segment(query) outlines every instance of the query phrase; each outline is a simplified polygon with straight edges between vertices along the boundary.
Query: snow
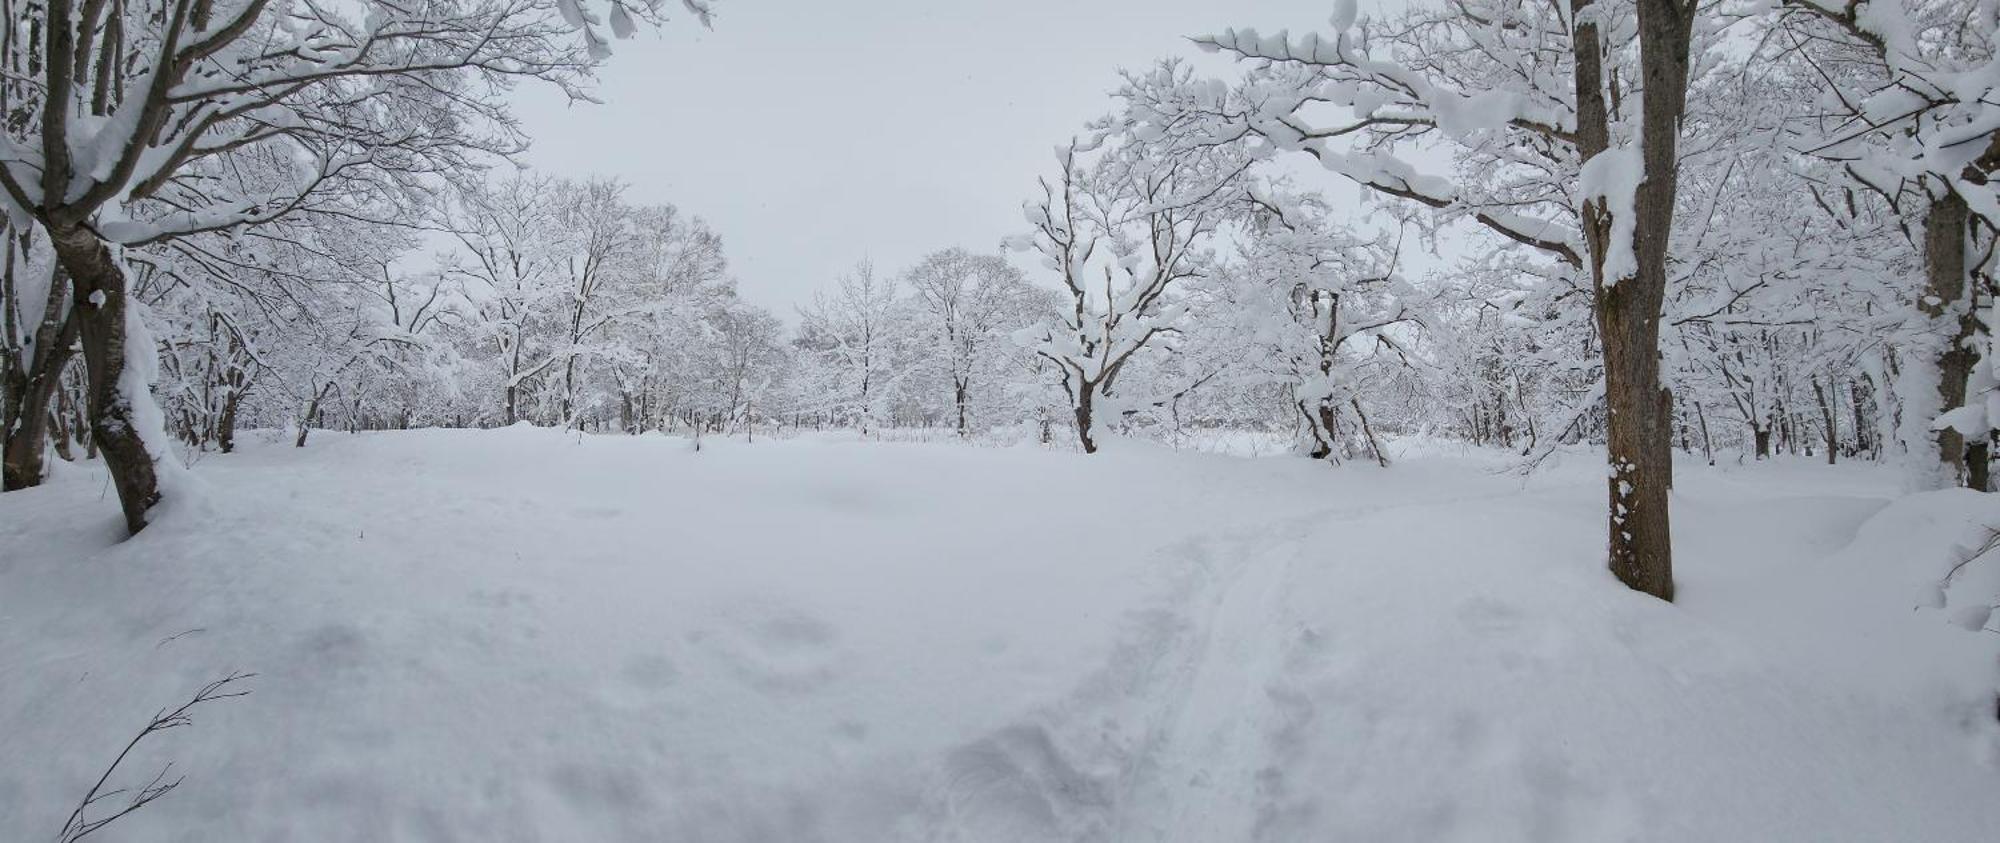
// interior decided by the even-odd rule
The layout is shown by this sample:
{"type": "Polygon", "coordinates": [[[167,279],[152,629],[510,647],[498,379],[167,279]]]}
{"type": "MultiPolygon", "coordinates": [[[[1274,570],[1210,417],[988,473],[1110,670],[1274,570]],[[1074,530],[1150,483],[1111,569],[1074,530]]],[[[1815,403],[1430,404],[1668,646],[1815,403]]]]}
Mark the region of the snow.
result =
{"type": "Polygon", "coordinates": [[[1637,147],[1613,147],[1599,152],[1583,164],[1578,177],[1577,212],[1583,214],[1583,205],[1593,200],[1600,201],[1611,222],[1602,269],[1604,286],[1609,287],[1637,273],[1634,237],[1636,226],[1636,193],[1644,178],[1642,157],[1637,147]]]}
{"type": "Polygon", "coordinates": [[[1354,27],[1358,14],[1358,10],[1356,0],[1335,0],[1333,13],[1329,16],[1329,26],[1331,31],[1337,34],[1343,33],[1354,27]]]}
{"type": "Polygon", "coordinates": [[[232,670],[256,671],[252,696],[213,704],[127,761],[139,783],[169,759],[186,784],[99,835],[117,841],[340,839],[509,840],[1981,840],[2000,830],[1992,719],[1996,638],[1960,629],[1996,572],[1962,573],[1932,606],[1915,606],[2000,511],[1986,496],[1954,490],[1897,498],[1893,471],[1782,459],[1738,467],[1681,466],[1674,505],[1680,602],[1669,605],[1621,588],[1603,569],[1602,457],[1576,452],[1528,480],[1499,470],[1512,458],[1433,441],[1403,442],[1393,468],[1182,453],[1126,441],[1091,457],[1037,449],[799,439],[756,442],[583,436],[521,426],[493,431],[318,432],[304,450],[248,433],[241,452],[198,461],[205,494],[124,543],[100,471],[75,469],[0,506],[0,840],[50,839],[82,791],[146,717],[232,670]]]}

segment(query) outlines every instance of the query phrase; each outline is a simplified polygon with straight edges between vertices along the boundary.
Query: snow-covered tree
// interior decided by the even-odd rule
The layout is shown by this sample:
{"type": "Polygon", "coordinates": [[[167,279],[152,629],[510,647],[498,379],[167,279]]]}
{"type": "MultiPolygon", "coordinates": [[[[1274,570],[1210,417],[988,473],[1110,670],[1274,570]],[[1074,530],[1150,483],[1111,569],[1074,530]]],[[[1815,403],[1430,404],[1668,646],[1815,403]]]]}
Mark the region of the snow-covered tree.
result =
{"type": "Polygon", "coordinates": [[[827,380],[823,388],[827,409],[854,423],[865,436],[889,414],[889,402],[902,377],[910,370],[910,321],[903,312],[895,277],[878,275],[871,261],[863,260],[837,278],[832,288],[815,293],[812,303],[801,311],[800,347],[820,360],[827,380]]]}
{"type": "Polygon", "coordinates": [[[1011,333],[1037,316],[1034,298],[1023,274],[999,255],[976,255],[958,247],[930,253],[903,275],[927,318],[921,334],[931,353],[927,356],[949,384],[955,428],[962,439],[972,433],[975,388],[983,395],[1004,367],[1011,333]]]}
{"type": "Polygon", "coordinates": [[[1231,207],[1243,201],[1249,159],[1233,144],[1179,149],[1152,141],[1147,135],[1107,121],[1090,142],[1075,140],[1057,151],[1058,175],[1042,181],[1042,196],[1024,206],[1032,232],[1009,239],[1011,246],[1040,254],[1043,266],[1054,273],[1067,300],[1042,326],[1024,335],[1033,351],[1054,365],[1069,404],[1079,442],[1086,453],[1097,450],[1096,427],[1105,415],[1118,416],[1124,409],[1116,389],[1121,372],[1159,336],[1175,332],[1187,306],[1178,296],[1179,285],[1212,269],[1214,240],[1230,219],[1231,207]]]}

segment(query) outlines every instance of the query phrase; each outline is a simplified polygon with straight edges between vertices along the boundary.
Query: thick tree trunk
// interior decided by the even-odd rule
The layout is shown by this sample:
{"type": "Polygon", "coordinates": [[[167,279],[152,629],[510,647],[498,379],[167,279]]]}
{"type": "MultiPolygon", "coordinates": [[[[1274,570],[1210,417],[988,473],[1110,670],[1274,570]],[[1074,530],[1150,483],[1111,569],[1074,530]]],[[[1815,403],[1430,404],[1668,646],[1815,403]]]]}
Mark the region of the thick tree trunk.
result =
{"type": "Polygon", "coordinates": [[[93,443],[105,462],[118,495],[128,530],[135,534],[146,526],[148,511],[161,499],[155,455],[149,452],[140,429],[133,401],[151,401],[150,395],[134,395],[150,388],[127,377],[130,355],[155,354],[152,348],[127,349],[128,296],[126,274],[106,243],[80,227],[50,232],[58,259],[72,280],[72,311],[78,323],[88,380],[87,409],[93,443]]]}
{"type": "Polygon", "coordinates": [[[1760,461],[1768,459],[1771,455],[1771,440],[1772,434],[1769,426],[1752,426],[1755,459],[1760,461]]]}
{"type": "MultiPolygon", "coordinates": [[[[1934,362],[1937,371],[1938,415],[1964,406],[1968,378],[1978,357],[1970,342],[1977,327],[1973,310],[1965,300],[1967,283],[1966,240],[1969,212],[1964,199],[1950,192],[1932,202],[1925,221],[1925,295],[1919,299],[1919,308],[1943,339],[1934,362]]],[[[1935,485],[1951,486],[1968,485],[1965,439],[1958,430],[1948,427],[1935,431],[1939,475],[1935,485]]],[[[1917,423],[1928,424],[1932,419],[1917,419],[1917,423]]]]}
{"type": "Polygon", "coordinates": [[[1092,429],[1093,417],[1093,407],[1096,384],[1084,383],[1079,386],[1076,402],[1073,409],[1076,427],[1082,449],[1087,454],[1096,452],[1097,448],[1092,429]]]}
{"type": "MultiPolygon", "coordinates": [[[[1636,192],[1632,248],[1637,268],[1630,278],[1606,278],[1604,261],[1611,246],[1610,210],[1600,204],[1585,215],[1595,293],[1595,311],[1604,357],[1609,464],[1608,567],[1628,587],[1669,601],[1674,597],[1668,496],[1671,485],[1671,399],[1659,380],[1658,320],[1666,286],[1666,260],[1677,181],[1676,148],[1685,99],[1692,8],[1677,0],[1638,0],[1638,10],[1644,90],[1641,137],[1643,178],[1636,192]]],[[[1579,153],[1586,162],[1607,149],[1610,139],[1597,25],[1584,19],[1590,0],[1574,0],[1579,21],[1575,38],[1579,153]]]]}

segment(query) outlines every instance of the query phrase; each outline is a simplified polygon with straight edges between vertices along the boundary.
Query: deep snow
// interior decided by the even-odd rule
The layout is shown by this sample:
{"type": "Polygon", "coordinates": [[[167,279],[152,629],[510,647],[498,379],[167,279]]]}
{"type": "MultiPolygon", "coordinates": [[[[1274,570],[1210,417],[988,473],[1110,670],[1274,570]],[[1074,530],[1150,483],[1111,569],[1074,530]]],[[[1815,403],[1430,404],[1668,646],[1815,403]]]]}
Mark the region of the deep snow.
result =
{"type": "Polygon", "coordinates": [[[301,451],[253,436],[244,453],[203,458],[193,473],[201,488],[127,543],[101,473],[70,469],[45,488],[0,496],[0,840],[51,840],[83,790],[146,718],[230,670],[255,670],[254,695],[201,708],[193,725],[150,740],[124,771],[141,782],[170,759],[183,788],[99,834],[104,841],[453,840],[1283,840],[2000,840],[1992,710],[2000,636],[1952,626],[1952,611],[1992,583],[1975,571],[1938,610],[1925,591],[2000,505],[1963,491],[1896,499],[1888,471],[1802,462],[1682,469],[1675,506],[1680,603],[1670,606],[1621,589],[1601,568],[1603,472],[1587,455],[1524,480],[1493,455],[1434,449],[1386,469],[1181,453],[1125,443],[1094,457],[1034,449],[838,441],[688,442],[511,429],[318,435],[301,451]]]}

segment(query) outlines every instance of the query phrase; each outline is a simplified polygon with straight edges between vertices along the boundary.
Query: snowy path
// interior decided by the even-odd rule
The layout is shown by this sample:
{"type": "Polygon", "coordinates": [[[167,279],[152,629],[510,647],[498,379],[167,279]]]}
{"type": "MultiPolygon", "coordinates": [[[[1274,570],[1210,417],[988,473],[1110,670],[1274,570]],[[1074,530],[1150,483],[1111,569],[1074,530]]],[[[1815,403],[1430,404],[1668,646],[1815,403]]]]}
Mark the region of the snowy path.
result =
{"type": "Polygon", "coordinates": [[[204,716],[143,759],[189,771],[187,788],[129,820],[116,840],[1524,840],[1984,840],[2000,829],[1992,730],[1972,715],[1993,684],[1994,644],[1911,610],[1903,598],[1956,537],[1948,527],[1999,515],[1975,496],[1887,504],[1879,475],[1798,465],[1688,473],[1677,506],[1684,600],[1671,608],[1621,590],[1597,566],[1596,483],[1585,464],[1523,482],[1461,457],[1413,459],[1390,471],[1116,449],[1097,458],[1017,450],[795,442],[716,445],[696,455],[671,440],[601,440],[514,431],[328,436],[303,452],[269,446],[203,463],[209,500],[123,545],[86,474],[0,504],[0,839],[41,839],[136,721],[226,668],[258,670],[257,694],[204,716]]]}

